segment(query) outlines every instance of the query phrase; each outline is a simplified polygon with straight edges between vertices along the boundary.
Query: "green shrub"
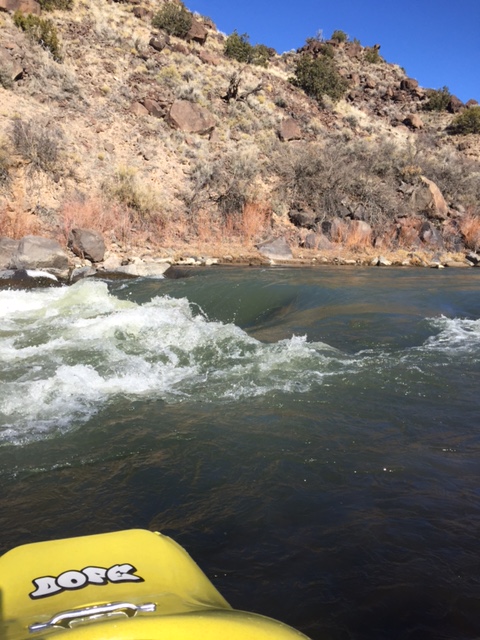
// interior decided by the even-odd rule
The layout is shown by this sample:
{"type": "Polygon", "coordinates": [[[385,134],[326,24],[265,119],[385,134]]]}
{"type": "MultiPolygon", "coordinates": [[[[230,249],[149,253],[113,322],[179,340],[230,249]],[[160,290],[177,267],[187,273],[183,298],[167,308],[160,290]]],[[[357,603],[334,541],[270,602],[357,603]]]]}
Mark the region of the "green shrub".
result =
{"type": "Polygon", "coordinates": [[[297,62],[295,72],[295,78],[292,79],[292,83],[304,90],[306,94],[314,98],[321,104],[325,95],[329,96],[332,100],[337,101],[345,94],[348,84],[346,80],[339,74],[335,65],[331,59],[326,57],[320,57],[315,59],[308,56],[302,55],[297,62]]]}
{"type": "Polygon", "coordinates": [[[59,41],[56,28],[52,21],[48,19],[43,19],[37,16],[30,14],[25,15],[19,11],[16,11],[13,16],[14,24],[19,28],[26,32],[33,40],[39,43],[42,47],[51,52],[55,60],[60,61],[62,59],[59,41]]]}
{"type": "Polygon", "coordinates": [[[348,40],[348,36],[344,31],[340,30],[335,30],[332,34],[331,36],[331,40],[338,41],[336,42],[342,43],[346,42],[348,40]]]}
{"type": "Polygon", "coordinates": [[[224,54],[228,57],[242,63],[253,64],[266,67],[270,58],[276,51],[266,46],[267,45],[259,44],[254,46],[250,43],[248,34],[239,34],[235,30],[231,35],[227,37],[224,48],[224,54]]]}
{"type": "Polygon", "coordinates": [[[185,38],[192,24],[193,17],[191,13],[181,4],[171,2],[167,2],[163,6],[154,16],[152,20],[152,24],[155,28],[162,29],[171,35],[181,38],[185,38]]]}
{"type": "Polygon", "coordinates": [[[476,134],[480,134],[480,106],[473,106],[458,114],[453,120],[449,128],[449,131],[454,134],[467,134],[471,133],[476,134]]]}
{"type": "Polygon", "coordinates": [[[428,101],[425,105],[423,109],[430,111],[446,111],[449,103],[452,97],[448,87],[445,86],[441,89],[435,90],[431,90],[427,91],[428,101]]]}
{"type": "Polygon", "coordinates": [[[383,62],[383,58],[381,57],[379,53],[378,48],[374,47],[367,47],[365,50],[364,55],[364,59],[367,63],[372,64],[376,64],[382,62],[383,62]]]}
{"type": "Polygon", "coordinates": [[[60,10],[72,10],[73,6],[73,0],[38,0],[38,1],[43,11],[52,11],[57,9],[60,10]]]}

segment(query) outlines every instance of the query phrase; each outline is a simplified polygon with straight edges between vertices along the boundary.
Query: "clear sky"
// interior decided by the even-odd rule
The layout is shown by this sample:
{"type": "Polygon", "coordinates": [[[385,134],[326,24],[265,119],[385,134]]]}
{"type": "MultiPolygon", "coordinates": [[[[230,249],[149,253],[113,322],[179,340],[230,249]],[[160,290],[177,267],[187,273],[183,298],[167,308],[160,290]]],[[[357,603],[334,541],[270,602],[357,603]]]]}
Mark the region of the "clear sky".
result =
{"type": "Polygon", "coordinates": [[[315,36],[320,30],[327,39],[336,28],[345,31],[351,39],[358,38],[363,46],[381,45],[380,53],[386,60],[404,67],[408,76],[416,78],[422,87],[436,89],[446,86],[464,102],[473,97],[480,102],[480,0],[323,0],[185,0],[185,5],[191,10],[210,17],[219,30],[229,34],[235,30],[249,35],[251,44],[264,44],[275,48],[279,53],[301,47],[307,37],[315,36]]]}

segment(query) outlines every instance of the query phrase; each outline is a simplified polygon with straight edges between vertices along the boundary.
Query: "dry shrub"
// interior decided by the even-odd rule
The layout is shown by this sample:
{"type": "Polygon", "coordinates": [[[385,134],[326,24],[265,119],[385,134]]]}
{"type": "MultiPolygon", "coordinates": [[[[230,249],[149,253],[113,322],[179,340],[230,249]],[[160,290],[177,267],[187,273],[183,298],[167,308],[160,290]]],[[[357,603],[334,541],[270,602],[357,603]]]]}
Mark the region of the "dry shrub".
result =
{"type": "Polygon", "coordinates": [[[247,202],[243,209],[241,223],[240,225],[241,233],[246,240],[251,241],[260,238],[267,230],[270,226],[271,220],[271,209],[269,205],[265,203],[253,202],[247,202]]]}
{"type": "Polygon", "coordinates": [[[38,235],[41,231],[42,225],[39,219],[33,214],[29,212],[17,210],[13,210],[6,206],[0,207],[0,237],[2,236],[15,239],[19,239],[27,235],[38,235]]]}
{"type": "Polygon", "coordinates": [[[466,214],[460,218],[458,223],[460,231],[462,235],[464,243],[467,248],[476,252],[480,246],[480,217],[472,214],[466,214]]]}
{"type": "Polygon", "coordinates": [[[250,244],[254,241],[260,239],[270,227],[271,215],[271,209],[268,204],[253,201],[249,201],[244,206],[240,214],[231,213],[224,217],[223,222],[223,228],[225,236],[231,238],[238,238],[242,244],[250,244]]]}
{"type": "Polygon", "coordinates": [[[27,161],[32,172],[42,171],[46,173],[56,173],[59,167],[60,158],[63,135],[59,128],[50,124],[34,118],[28,121],[20,119],[15,119],[10,130],[10,142],[13,150],[27,161]]]}
{"type": "Polygon", "coordinates": [[[343,242],[346,247],[357,251],[366,250],[372,246],[372,231],[363,227],[355,221],[351,221],[347,226],[345,235],[343,242]]]}
{"type": "Polygon", "coordinates": [[[273,158],[273,168],[279,178],[277,196],[288,208],[301,210],[305,207],[315,212],[319,221],[331,219],[343,212],[361,214],[362,219],[375,228],[382,228],[401,211],[402,205],[398,195],[397,168],[401,162],[400,151],[387,141],[371,143],[362,141],[348,142],[333,136],[322,144],[315,143],[286,147],[282,144],[273,158]]]}
{"type": "Polygon", "coordinates": [[[68,200],[64,202],[59,211],[61,236],[64,243],[68,241],[69,232],[74,228],[86,228],[94,230],[106,235],[112,240],[117,240],[121,242],[130,242],[132,232],[132,219],[128,208],[115,203],[107,202],[101,198],[93,198],[85,200],[68,200]]]}

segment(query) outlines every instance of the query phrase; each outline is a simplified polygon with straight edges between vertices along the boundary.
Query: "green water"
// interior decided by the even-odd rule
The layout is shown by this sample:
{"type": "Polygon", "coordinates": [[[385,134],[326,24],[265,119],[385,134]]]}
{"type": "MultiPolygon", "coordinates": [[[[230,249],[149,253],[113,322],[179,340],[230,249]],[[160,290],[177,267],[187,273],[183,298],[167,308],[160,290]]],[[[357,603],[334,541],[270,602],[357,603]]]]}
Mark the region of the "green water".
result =
{"type": "Polygon", "coordinates": [[[21,543],[135,527],[162,530],[184,545],[234,608],[256,611],[286,621],[314,639],[478,638],[480,634],[478,553],[480,420],[479,367],[480,343],[480,270],[322,269],[214,269],[191,271],[191,278],[107,283],[90,280],[62,290],[0,291],[0,474],[0,552],[21,543]]]}

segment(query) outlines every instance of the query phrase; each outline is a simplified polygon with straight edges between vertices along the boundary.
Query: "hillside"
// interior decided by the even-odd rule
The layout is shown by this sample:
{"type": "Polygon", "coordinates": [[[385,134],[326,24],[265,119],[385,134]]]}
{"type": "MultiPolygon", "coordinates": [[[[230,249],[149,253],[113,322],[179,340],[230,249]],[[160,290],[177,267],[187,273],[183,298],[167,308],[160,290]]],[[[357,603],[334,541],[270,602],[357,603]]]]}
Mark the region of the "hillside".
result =
{"type": "Polygon", "coordinates": [[[181,3],[140,0],[120,3],[103,0],[63,0],[64,9],[45,10],[55,2],[44,0],[42,11],[34,0],[0,0],[0,93],[0,236],[50,235],[65,244],[72,227],[85,227],[101,231],[111,252],[140,255],[147,253],[163,256],[210,255],[225,259],[251,259],[259,254],[255,245],[278,237],[287,243],[296,259],[368,261],[379,253],[401,262],[428,263],[432,258],[453,263],[480,245],[480,179],[479,108],[473,100],[466,106],[446,92],[424,89],[399,66],[382,59],[379,47],[365,48],[358,42],[346,42],[340,32],[328,42],[311,39],[297,51],[280,54],[264,47],[251,47],[245,37],[230,38],[217,31],[212,18],[195,15],[187,33],[181,37],[166,34],[158,14],[166,4],[182,9],[181,3]],[[224,53],[229,42],[236,56],[243,45],[261,58],[240,62],[224,53]],[[31,11],[48,24],[24,20],[31,11]],[[326,83],[318,88],[318,74],[327,69],[326,83]],[[18,3],[24,14],[13,13],[18,3]]]}

